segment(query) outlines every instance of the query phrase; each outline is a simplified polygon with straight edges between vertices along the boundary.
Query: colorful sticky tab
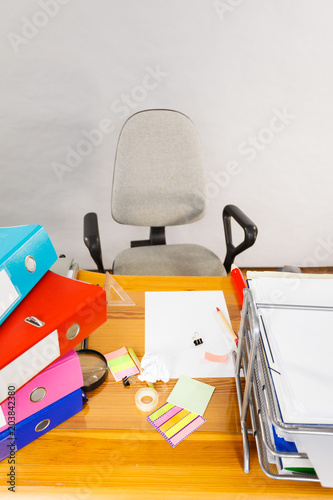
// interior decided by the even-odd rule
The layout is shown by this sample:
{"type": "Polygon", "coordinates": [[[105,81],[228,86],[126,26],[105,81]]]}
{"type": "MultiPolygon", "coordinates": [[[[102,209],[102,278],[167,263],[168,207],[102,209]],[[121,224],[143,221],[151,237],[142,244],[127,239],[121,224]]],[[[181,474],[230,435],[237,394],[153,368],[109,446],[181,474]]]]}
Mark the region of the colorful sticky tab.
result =
{"type": "Polygon", "coordinates": [[[114,377],[116,381],[122,380],[125,376],[129,377],[139,373],[139,371],[132,359],[128,353],[127,349],[124,347],[122,348],[107,354],[104,356],[107,360],[110,370],[114,377]]]}
{"type": "Polygon", "coordinates": [[[148,420],[167,442],[173,447],[174,447],[187,437],[206,421],[203,417],[178,406],[168,403],[166,403],[147,417],[148,420]]]}
{"type": "Polygon", "coordinates": [[[150,420],[154,421],[167,414],[168,411],[176,407],[170,403],[166,403],[166,404],[156,410],[149,416],[150,420]]]}

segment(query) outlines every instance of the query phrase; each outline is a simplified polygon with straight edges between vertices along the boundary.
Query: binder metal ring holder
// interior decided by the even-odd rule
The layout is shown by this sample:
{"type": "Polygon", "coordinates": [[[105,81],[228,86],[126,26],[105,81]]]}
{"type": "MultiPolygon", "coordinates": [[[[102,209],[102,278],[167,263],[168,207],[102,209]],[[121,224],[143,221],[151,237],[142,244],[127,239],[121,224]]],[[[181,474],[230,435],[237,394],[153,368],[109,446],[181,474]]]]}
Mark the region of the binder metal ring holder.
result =
{"type": "Polygon", "coordinates": [[[296,459],[307,458],[306,453],[288,452],[282,452],[278,451],[269,431],[270,421],[277,430],[289,435],[303,434],[333,435],[333,426],[288,424],[283,422],[275,392],[267,365],[264,350],[261,343],[258,311],[250,289],[244,289],[244,297],[239,334],[238,352],[233,354],[237,394],[240,416],[241,429],[243,441],[244,463],[244,472],[248,473],[250,469],[249,433],[253,435],[255,439],[260,467],[268,477],[278,479],[319,482],[318,476],[312,474],[297,472],[292,474],[280,473],[270,457],[279,458],[292,458],[296,459]],[[247,417],[249,413],[253,429],[247,429],[247,417]],[[241,377],[243,369],[245,377],[245,386],[242,390],[241,377]]]}

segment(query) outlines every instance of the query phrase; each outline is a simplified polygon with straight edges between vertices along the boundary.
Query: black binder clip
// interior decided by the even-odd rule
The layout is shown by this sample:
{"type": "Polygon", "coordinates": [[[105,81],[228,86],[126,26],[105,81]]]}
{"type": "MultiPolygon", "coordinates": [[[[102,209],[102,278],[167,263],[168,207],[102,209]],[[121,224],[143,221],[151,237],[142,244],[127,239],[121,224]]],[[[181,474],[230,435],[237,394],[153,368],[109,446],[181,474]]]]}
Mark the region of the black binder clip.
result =
{"type": "Polygon", "coordinates": [[[125,388],[126,387],[130,385],[129,378],[126,376],[122,378],[122,380],[125,388]]]}
{"type": "Polygon", "coordinates": [[[203,343],[203,341],[201,337],[199,337],[199,333],[197,332],[195,332],[192,338],[193,338],[194,345],[197,346],[203,343]]]}

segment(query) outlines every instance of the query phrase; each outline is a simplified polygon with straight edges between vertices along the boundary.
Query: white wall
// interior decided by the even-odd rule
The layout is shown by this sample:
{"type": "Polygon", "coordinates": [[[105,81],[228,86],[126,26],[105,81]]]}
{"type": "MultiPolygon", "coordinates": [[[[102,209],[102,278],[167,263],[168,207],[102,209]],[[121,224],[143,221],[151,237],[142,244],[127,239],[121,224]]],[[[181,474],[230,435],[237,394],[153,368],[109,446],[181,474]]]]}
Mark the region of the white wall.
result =
{"type": "Polygon", "coordinates": [[[236,260],[239,266],[277,266],[288,264],[325,266],[333,265],[332,141],[333,91],[333,2],[328,0],[141,0],[0,0],[1,14],[1,143],[0,226],[38,223],[45,226],[58,252],[75,256],[82,267],[90,268],[94,266],[82,239],[82,217],[88,211],[98,212],[105,264],[109,268],[117,252],[129,245],[130,239],[145,238],[148,232],[145,228],[127,228],[112,221],[110,213],[110,192],[116,142],[121,126],[129,115],[141,109],[161,107],[176,109],[188,115],[195,123],[201,136],[207,169],[209,209],[205,220],[185,228],[169,228],[168,241],[198,242],[207,246],[223,257],[225,250],[220,211],[227,202],[240,206],[258,225],[259,235],[256,245],[236,260]],[[90,147],[85,135],[98,127],[103,130],[90,147]]]}

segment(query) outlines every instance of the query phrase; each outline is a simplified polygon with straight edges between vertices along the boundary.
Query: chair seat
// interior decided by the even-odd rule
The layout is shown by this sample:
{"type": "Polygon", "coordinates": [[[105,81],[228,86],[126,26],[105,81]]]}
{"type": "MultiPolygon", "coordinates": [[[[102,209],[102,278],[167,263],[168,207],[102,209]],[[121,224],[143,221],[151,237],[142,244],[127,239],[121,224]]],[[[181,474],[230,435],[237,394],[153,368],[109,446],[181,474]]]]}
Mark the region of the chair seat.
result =
{"type": "Polygon", "coordinates": [[[113,274],[118,275],[167,276],[226,276],[227,274],[223,265],[219,258],[211,251],[202,246],[190,244],[182,244],[178,245],[160,245],[136,247],[125,250],[118,254],[113,265],[113,274]]]}

